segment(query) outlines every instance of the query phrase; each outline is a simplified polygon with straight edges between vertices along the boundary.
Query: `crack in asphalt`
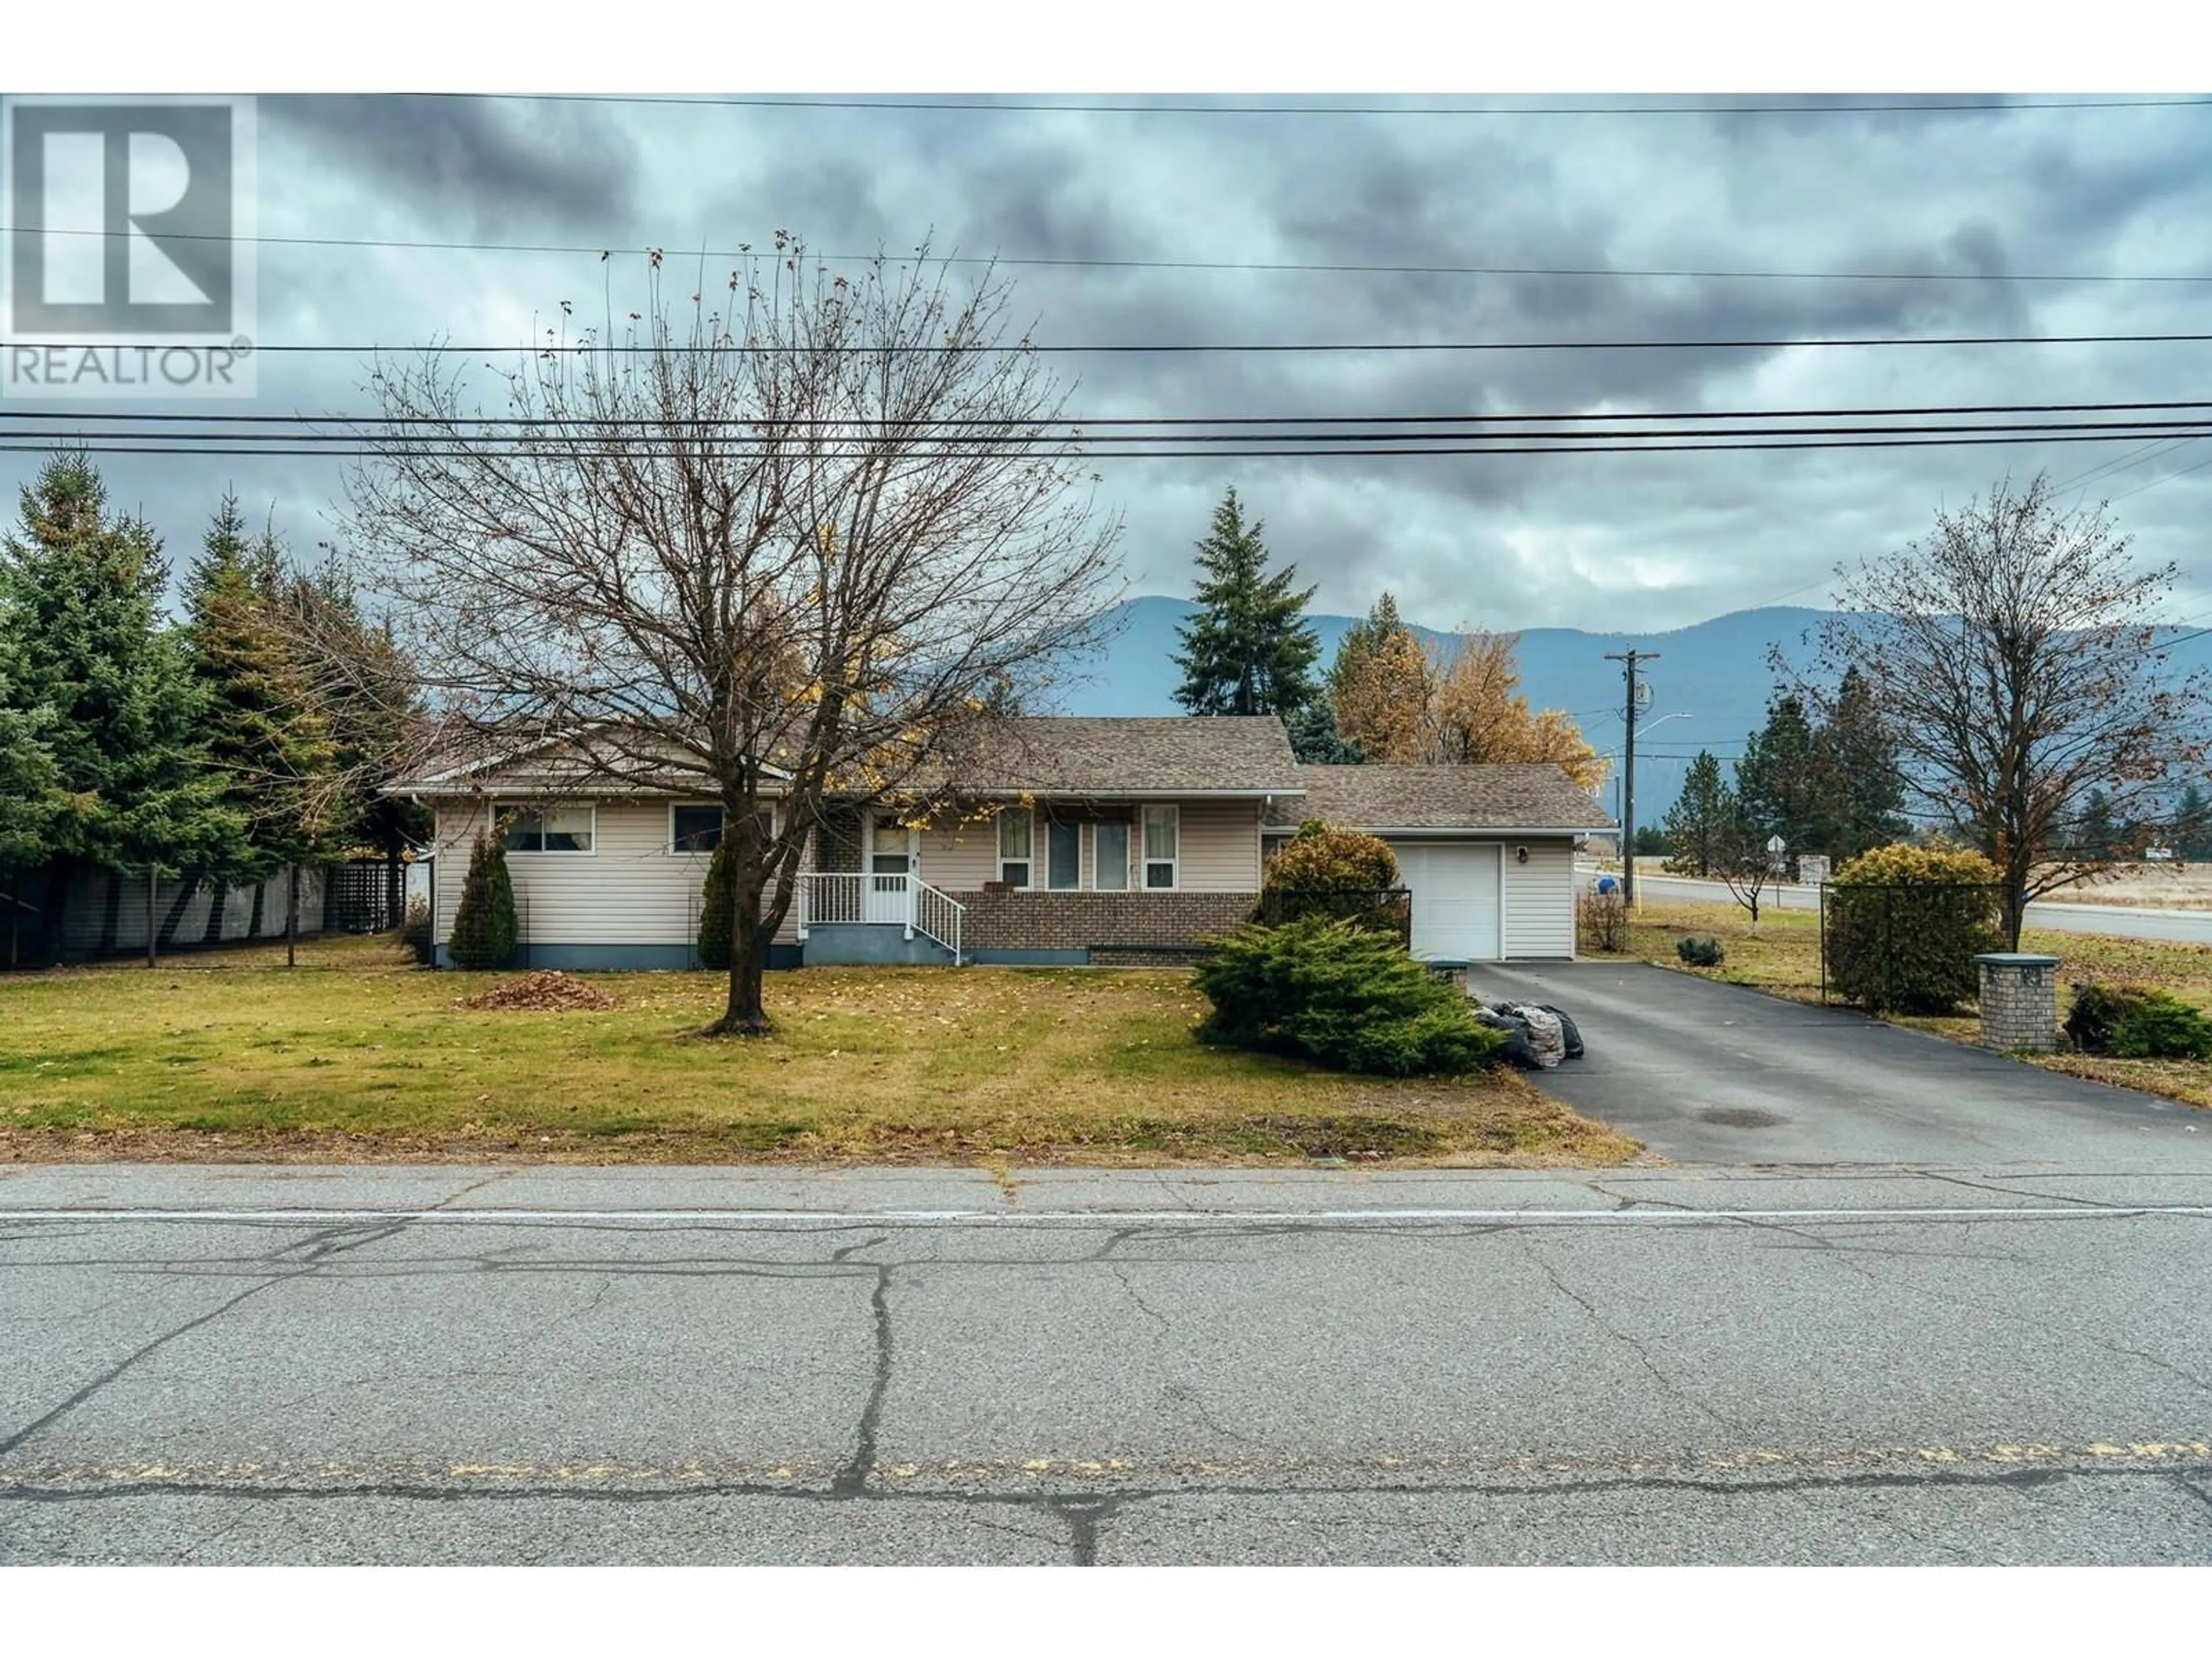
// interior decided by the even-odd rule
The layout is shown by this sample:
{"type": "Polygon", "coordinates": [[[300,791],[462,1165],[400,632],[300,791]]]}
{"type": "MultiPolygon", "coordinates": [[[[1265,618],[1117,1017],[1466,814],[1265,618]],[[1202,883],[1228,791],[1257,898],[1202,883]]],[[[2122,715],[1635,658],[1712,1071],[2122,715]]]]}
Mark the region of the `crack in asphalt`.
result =
{"type": "Polygon", "coordinates": [[[889,1297],[893,1267],[877,1266],[871,1304],[873,1322],[875,1362],[870,1389],[862,1407],[852,1458],[832,1479],[830,1491],[837,1498],[850,1498],[866,1494],[876,1465],[880,1419],[892,1375],[893,1337],[889,1297]]]}
{"type": "Polygon", "coordinates": [[[56,1421],[85,1404],[120,1377],[173,1341],[216,1322],[246,1302],[268,1290],[318,1273],[326,1259],[342,1250],[375,1243],[402,1230],[408,1223],[404,1222],[371,1229],[358,1227],[329,1229],[286,1247],[287,1250],[310,1245],[310,1254],[289,1271],[265,1277],[214,1308],[149,1340],[41,1415],[0,1441],[0,1457],[9,1454],[56,1421]],[[362,1235],[349,1242],[341,1242],[341,1236],[348,1231],[362,1235]]]}
{"type": "Polygon", "coordinates": [[[1531,1263],[1543,1272],[1558,1292],[1577,1305],[1598,1329],[1630,1350],[1650,1375],[1665,1389],[1714,1422],[1739,1434],[1746,1432],[1742,1427],[1689,1390],[1661,1368],[1638,1339],[1614,1326],[1600,1313],[1594,1304],[1567,1284],[1555,1266],[1539,1254],[1533,1238],[1522,1236],[1523,1252],[1531,1263]]]}

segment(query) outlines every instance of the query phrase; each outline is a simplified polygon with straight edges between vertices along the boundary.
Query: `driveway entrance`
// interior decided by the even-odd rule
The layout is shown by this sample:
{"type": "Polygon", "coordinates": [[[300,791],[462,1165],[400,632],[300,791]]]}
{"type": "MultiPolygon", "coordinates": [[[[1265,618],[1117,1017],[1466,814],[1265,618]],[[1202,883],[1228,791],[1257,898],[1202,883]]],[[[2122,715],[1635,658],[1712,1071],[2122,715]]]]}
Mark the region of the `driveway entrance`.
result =
{"type": "Polygon", "coordinates": [[[1648,964],[1587,961],[1538,966],[1480,964],[1469,971],[1473,994],[1557,1004],[1576,1018],[1589,1048],[1585,1058],[1531,1077],[1549,1094],[1641,1139],[1669,1159],[1727,1164],[2039,1164],[2086,1172],[2212,1167],[2212,1112],[2076,1079],[1843,1010],[1802,1005],[1648,964]]]}

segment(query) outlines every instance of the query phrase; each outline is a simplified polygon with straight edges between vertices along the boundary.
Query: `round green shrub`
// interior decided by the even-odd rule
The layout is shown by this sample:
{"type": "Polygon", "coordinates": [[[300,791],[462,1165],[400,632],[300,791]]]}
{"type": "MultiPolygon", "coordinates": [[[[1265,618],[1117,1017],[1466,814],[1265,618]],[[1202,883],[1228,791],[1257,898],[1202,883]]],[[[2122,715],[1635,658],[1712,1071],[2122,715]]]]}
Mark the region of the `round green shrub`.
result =
{"type": "Polygon", "coordinates": [[[1977,955],[2005,949],[1996,867],[1977,852],[1897,845],[1874,849],[1840,866],[1828,884],[1826,946],[1828,981],[1843,997],[1875,1012],[1948,1013],[1978,994],[1977,955]]]}
{"type": "Polygon", "coordinates": [[[1720,965],[1725,958],[1725,948],[1717,938],[1711,936],[1686,936],[1678,940],[1675,949],[1679,958],[1690,965],[1710,968],[1720,965]]]}

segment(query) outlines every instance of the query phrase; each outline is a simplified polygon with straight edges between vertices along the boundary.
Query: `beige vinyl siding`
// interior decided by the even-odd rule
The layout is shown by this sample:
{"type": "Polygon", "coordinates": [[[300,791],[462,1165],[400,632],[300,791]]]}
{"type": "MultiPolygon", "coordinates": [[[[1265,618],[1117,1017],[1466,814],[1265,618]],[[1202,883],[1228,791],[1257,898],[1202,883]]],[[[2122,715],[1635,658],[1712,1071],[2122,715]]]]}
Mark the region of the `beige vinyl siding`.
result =
{"type": "Polygon", "coordinates": [[[994,817],[976,821],[926,829],[921,836],[921,879],[945,892],[975,891],[997,878],[998,830],[994,817]]]}
{"type": "Polygon", "coordinates": [[[1507,958],[1568,958],[1575,954],[1575,882],[1571,841],[1559,839],[1504,842],[1502,860],[1502,943],[1507,958]],[[1525,866],[1516,860],[1514,848],[1525,845],[1529,857],[1525,866]]]}
{"type": "MultiPolygon", "coordinates": [[[[507,861],[524,943],[537,945],[685,945],[696,940],[698,903],[709,857],[703,854],[671,854],[668,802],[601,801],[597,809],[592,854],[508,854],[507,861]]],[[[435,831],[436,939],[448,941],[474,838],[487,823],[488,803],[441,805],[435,831]]],[[[789,914],[775,937],[780,943],[795,941],[795,917],[789,914]]]]}
{"type": "MultiPolygon", "coordinates": [[[[1251,800],[1184,800],[1170,803],[1179,807],[1178,890],[1250,893],[1259,890],[1261,803],[1251,800]]],[[[925,830],[921,837],[921,879],[946,892],[975,891],[998,877],[996,819],[986,818],[971,823],[925,830]]],[[[1127,891],[1142,892],[1140,804],[1132,802],[1125,809],[1131,826],[1132,871],[1127,891]]],[[[1096,835],[1087,829],[1081,839],[1081,890],[1096,890],[1096,835]]],[[[1040,807],[1040,830],[1032,848],[1038,887],[1042,886],[1045,853],[1040,807]]],[[[1100,809],[1119,816],[1119,805],[1100,809]]]]}

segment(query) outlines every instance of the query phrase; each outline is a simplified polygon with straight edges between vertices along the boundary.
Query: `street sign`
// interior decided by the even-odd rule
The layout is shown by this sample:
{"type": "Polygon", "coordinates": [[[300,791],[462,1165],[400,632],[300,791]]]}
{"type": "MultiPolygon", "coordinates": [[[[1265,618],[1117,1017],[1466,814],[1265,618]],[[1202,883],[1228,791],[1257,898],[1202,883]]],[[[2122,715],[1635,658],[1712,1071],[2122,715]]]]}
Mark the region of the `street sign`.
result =
{"type": "Polygon", "coordinates": [[[1770,837],[1766,844],[1766,850],[1771,854],[1779,854],[1786,849],[1785,840],[1778,834],[1770,837]]]}

